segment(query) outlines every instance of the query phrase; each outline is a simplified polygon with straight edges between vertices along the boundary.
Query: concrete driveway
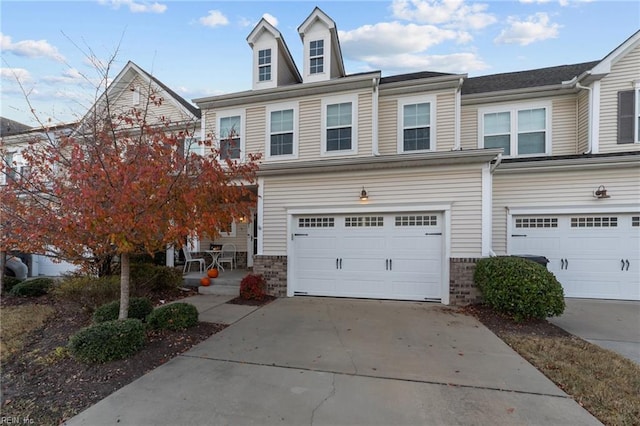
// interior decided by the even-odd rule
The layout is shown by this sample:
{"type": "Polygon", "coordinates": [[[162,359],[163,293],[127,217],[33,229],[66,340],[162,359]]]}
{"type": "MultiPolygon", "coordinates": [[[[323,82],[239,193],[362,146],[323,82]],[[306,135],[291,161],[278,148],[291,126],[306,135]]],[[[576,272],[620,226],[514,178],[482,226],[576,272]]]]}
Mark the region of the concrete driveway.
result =
{"type": "Polygon", "coordinates": [[[219,425],[306,424],[321,425],[528,424],[590,425],[600,423],[477,321],[436,304],[404,302],[295,297],[278,300],[250,314],[191,350],[128,385],[69,421],[69,425],[161,425],[168,424],[219,425]]]}
{"type": "Polygon", "coordinates": [[[562,316],[548,319],[550,322],[583,339],[620,354],[640,364],[640,302],[628,301],[582,299],[566,299],[566,309],[562,316]]]}

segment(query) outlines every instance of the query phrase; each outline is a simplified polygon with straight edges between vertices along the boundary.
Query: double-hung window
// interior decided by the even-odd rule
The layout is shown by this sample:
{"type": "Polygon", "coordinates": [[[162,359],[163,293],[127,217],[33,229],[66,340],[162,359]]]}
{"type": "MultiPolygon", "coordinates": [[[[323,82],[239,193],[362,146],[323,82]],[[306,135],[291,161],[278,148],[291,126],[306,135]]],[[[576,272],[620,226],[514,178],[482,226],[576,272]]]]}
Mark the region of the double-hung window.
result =
{"type": "Polygon", "coordinates": [[[258,51],[258,79],[260,82],[267,81],[271,81],[271,49],[264,49],[258,51]]]}
{"type": "Polygon", "coordinates": [[[495,108],[480,110],[480,147],[487,148],[502,148],[505,155],[510,157],[533,155],[548,154],[550,145],[550,126],[549,122],[550,110],[550,105],[537,105],[533,106],[520,106],[495,108]]]}
{"type": "Polygon", "coordinates": [[[220,159],[224,160],[228,159],[235,160],[240,160],[242,152],[243,122],[243,114],[238,112],[237,114],[221,115],[218,121],[220,155],[220,159]]]}
{"type": "Polygon", "coordinates": [[[634,90],[624,91],[618,92],[618,102],[617,123],[618,131],[617,144],[640,143],[640,82],[636,82],[636,86],[634,90]]]}
{"type": "Polygon", "coordinates": [[[432,150],[435,149],[434,114],[435,104],[434,99],[421,97],[419,98],[410,98],[398,103],[398,152],[411,152],[432,150]]]}
{"type": "Polygon", "coordinates": [[[310,48],[309,55],[310,63],[309,74],[318,74],[324,72],[324,40],[311,40],[309,47],[310,48]]]}
{"type": "Polygon", "coordinates": [[[296,141],[297,137],[296,114],[297,106],[293,103],[289,104],[283,104],[271,106],[267,110],[268,129],[267,150],[267,156],[271,158],[292,158],[296,156],[297,152],[296,141]]]}
{"type": "Polygon", "coordinates": [[[323,154],[342,153],[352,153],[356,151],[356,147],[357,133],[356,129],[357,115],[357,98],[352,96],[331,99],[323,101],[323,154]]]}

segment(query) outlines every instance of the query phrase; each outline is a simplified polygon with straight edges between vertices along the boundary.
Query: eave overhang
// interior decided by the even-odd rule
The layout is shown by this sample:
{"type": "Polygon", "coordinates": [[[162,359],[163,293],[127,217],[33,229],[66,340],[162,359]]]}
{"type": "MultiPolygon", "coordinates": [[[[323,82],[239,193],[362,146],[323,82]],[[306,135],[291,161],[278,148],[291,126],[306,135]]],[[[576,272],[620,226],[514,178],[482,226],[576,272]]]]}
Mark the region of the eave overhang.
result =
{"type": "Polygon", "coordinates": [[[387,156],[327,159],[301,162],[261,164],[257,176],[274,176],[281,175],[359,171],[390,169],[432,166],[445,166],[478,163],[488,163],[494,160],[503,151],[500,149],[477,149],[473,150],[450,151],[414,154],[403,154],[387,156]]]}
{"type": "Polygon", "coordinates": [[[544,86],[523,88],[501,91],[486,92],[463,95],[461,97],[461,105],[468,105],[482,104],[492,102],[508,102],[519,101],[544,97],[556,96],[575,93],[577,89],[572,84],[556,84],[544,86]]]}
{"type": "Polygon", "coordinates": [[[591,154],[566,156],[555,158],[546,158],[534,160],[521,161],[508,159],[504,159],[496,170],[496,174],[543,172],[574,170],[624,168],[640,168],[640,151],[631,153],[601,154],[591,154]]]}

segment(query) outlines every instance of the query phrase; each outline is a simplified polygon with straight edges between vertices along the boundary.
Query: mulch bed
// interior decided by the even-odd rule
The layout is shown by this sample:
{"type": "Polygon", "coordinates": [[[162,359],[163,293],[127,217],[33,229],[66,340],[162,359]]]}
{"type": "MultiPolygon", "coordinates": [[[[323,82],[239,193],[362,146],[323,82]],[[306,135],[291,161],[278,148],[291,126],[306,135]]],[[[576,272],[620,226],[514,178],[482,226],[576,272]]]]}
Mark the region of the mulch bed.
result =
{"type": "MultiPolygon", "coordinates": [[[[51,304],[56,310],[55,320],[31,335],[22,353],[10,359],[2,365],[1,378],[2,396],[0,413],[2,418],[14,417],[20,419],[30,418],[35,425],[49,424],[57,425],[109,395],[149,371],[159,366],[223,329],[226,325],[203,323],[184,331],[152,331],[148,333],[146,347],[128,359],[93,365],[84,364],[73,359],[62,348],[66,346],[70,336],[91,322],[90,314],[68,302],[45,296],[37,299],[37,303],[51,304]]],[[[34,299],[7,297],[2,298],[2,307],[34,302],[34,299]]],[[[187,296],[183,293],[159,295],[158,300],[168,301],[187,296]]]]}
{"type": "Polygon", "coordinates": [[[244,299],[239,296],[226,302],[226,303],[231,304],[241,305],[258,306],[262,306],[267,304],[271,302],[277,298],[274,296],[266,295],[259,299],[244,299]]]}
{"type": "Polygon", "coordinates": [[[529,320],[521,322],[515,322],[512,318],[496,312],[487,306],[482,304],[474,304],[459,308],[461,312],[474,316],[497,336],[502,338],[509,335],[526,335],[552,337],[571,337],[572,335],[566,331],[545,320],[529,320]]]}

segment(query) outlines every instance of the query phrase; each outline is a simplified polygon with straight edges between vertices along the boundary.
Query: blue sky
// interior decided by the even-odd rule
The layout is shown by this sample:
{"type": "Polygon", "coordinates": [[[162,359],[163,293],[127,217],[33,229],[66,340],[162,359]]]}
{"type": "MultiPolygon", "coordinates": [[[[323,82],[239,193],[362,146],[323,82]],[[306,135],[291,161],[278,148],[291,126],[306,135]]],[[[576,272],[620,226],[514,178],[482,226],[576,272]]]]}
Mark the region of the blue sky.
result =
{"type": "Polygon", "coordinates": [[[490,1],[441,0],[341,1],[165,1],[161,0],[21,1],[4,0],[0,3],[1,95],[1,116],[36,126],[16,78],[28,94],[31,105],[42,120],[51,120],[55,123],[71,121],[83,115],[95,97],[98,74],[86,57],[92,55],[102,63],[115,56],[111,77],[115,76],[130,59],[189,100],[201,97],[251,89],[251,51],[245,39],[263,15],[281,31],[300,69],[302,65],[301,43],[297,28],[317,5],[337,23],[347,74],[380,69],[385,76],[424,70],[463,73],[473,76],[583,62],[602,58],[640,28],[640,1],[537,0],[490,1]]]}

